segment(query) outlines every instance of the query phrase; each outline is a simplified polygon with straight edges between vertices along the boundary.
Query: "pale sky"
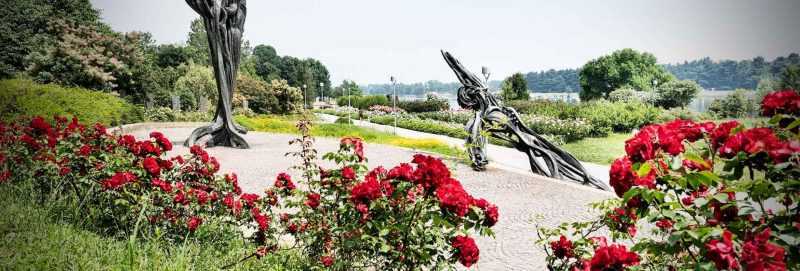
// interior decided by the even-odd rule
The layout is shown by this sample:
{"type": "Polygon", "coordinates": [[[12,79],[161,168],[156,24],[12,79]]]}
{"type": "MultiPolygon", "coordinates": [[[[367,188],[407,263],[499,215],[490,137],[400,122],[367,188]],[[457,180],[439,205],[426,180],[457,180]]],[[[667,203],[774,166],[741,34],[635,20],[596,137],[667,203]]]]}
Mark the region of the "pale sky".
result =
{"type": "MultiPolygon", "coordinates": [[[[388,82],[391,74],[406,83],[434,80],[449,82],[457,80],[439,54],[440,49],[449,50],[474,72],[480,72],[480,66],[489,66],[493,72],[492,79],[500,79],[512,73],[578,67],[599,56],[626,47],[650,52],[656,55],[661,63],[674,63],[709,56],[714,59],[748,59],[760,55],[770,60],[774,57],[800,51],[800,0],[679,0],[663,1],[631,0],[590,1],[492,0],[249,0],[245,36],[253,45],[266,44],[274,46],[280,55],[317,58],[328,67],[333,81],[337,84],[343,79],[354,80],[360,84],[388,82]]],[[[148,31],[160,43],[183,43],[186,39],[190,21],[198,16],[181,0],[90,0],[94,5],[102,10],[102,19],[118,31],[148,31]]]]}

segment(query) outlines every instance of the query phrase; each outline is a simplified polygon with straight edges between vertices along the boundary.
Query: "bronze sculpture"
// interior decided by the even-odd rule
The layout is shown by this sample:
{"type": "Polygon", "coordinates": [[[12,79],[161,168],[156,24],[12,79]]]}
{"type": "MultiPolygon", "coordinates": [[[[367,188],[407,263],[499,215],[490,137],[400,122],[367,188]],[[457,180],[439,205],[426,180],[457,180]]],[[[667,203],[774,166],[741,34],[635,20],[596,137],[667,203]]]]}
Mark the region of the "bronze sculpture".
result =
{"type": "Polygon", "coordinates": [[[240,58],[242,37],[246,15],[246,0],[186,0],[187,4],[203,18],[208,37],[210,52],[210,61],[213,67],[218,89],[218,100],[213,124],[195,129],[185,143],[186,146],[194,145],[197,140],[207,135],[213,137],[208,141],[207,146],[225,146],[244,149],[250,148],[242,136],[247,130],[236,124],[232,117],[232,103],[240,58]]]}
{"type": "Polygon", "coordinates": [[[487,137],[481,132],[486,131],[493,137],[512,144],[515,148],[528,156],[532,172],[554,178],[573,181],[592,186],[605,190],[609,190],[608,186],[603,182],[591,176],[577,159],[567,152],[556,146],[524,125],[515,109],[503,106],[492,94],[488,92],[488,87],[479,78],[469,71],[455,58],[448,52],[442,51],[442,55],[463,86],[458,89],[457,100],[459,105],[465,109],[475,110],[474,118],[466,124],[466,129],[469,134],[466,140],[469,155],[472,161],[474,170],[484,171],[488,162],[486,151],[487,137]]]}

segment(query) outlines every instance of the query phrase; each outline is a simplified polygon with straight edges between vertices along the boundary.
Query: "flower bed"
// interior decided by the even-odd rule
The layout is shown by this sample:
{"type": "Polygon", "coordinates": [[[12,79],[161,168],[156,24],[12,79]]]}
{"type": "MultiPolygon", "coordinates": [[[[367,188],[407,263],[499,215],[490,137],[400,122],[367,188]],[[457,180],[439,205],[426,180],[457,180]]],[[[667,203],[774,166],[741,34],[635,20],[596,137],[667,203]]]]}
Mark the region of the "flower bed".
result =
{"type": "Polygon", "coordinates": [[[800,138],[797,131],[800,124],[800,96],[793,90],[772,93],[765,97],[762,107],[763,116],[772,118],[767,126],[748,128],[733,120],[717,125],[713,122],[697,123],[686,120],[677,120],[663,124],[647,126],[626,142],[626,156],[616,160],[610,169],[610,183],[619,198],[592,205],[603,215],[591,221],[566,223],[554,229],[541,228],[538,232],[541,244],[547,252],[547,264],[554,270],[620,270],[628,268],[639,270],[657,269],[678,270],[794,270],[800,267],[800,210],[797,203],[800,198],[800,138]],[[653,229],[651,234],[636,234],[644,224],[653,229]],[[610,231],[608,237],[597,233],[604,229],[610,231]],[[634,244],[629,249],[625,244],[634,244]]]}
{"type": "Polygon", "coordinates": [[[60,204],[74,211],[76,222],[104,234],[121,237],[133,235],[169,243],[182,242],[189,238],[208,244],[212,250],[215,243],[244,238],[258,248],[242,260],[260,258],[279,249],[299,250],[304,260],[299,270],[330,268],[340,270],[372,268],[377,269],[450,268],[456,261],[468,267],[478,261],[479,251],[469,234],[492,235],[491,227],[499,220],[496,205],[468,194],[440,159],[418,154],[409,164],[403,164],[388,170],[381,167],[367,170],[361,139],[343,138],[339,151],[323,156],[339,164],[339,168],[324,170],[317,166],[307,121],[299,122],[303,137],[293,142],[301,146],[301,151],[294,154],[302,159],[303,180],[294,180],[287,174],[280,174],[264,194],[244,193],[235,174],[218,175],[219,163],[201,147],[191,146],[189,155],[167,158],[164,153],[172,149],[172,143],[160,133],[154,131],[147,140],[138,140],[130,135],[118,136],[109,134],[102,125],[84,126],[74,119],[55,118],[54,125],[37,116],[30,121],[0,126],[0,182],[38,196],[43,204],[60,204]],[[279,241],[286,236],[295,237],[290,247],[280,246],[279,241]]]}

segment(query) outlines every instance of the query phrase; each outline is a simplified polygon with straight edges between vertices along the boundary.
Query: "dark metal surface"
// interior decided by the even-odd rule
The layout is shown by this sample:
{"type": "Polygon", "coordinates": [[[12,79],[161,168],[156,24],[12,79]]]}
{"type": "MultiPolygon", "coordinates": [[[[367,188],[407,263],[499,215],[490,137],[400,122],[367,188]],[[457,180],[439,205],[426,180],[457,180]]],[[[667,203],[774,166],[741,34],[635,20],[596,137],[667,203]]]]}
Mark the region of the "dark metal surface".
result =
{"type": "Polygon", "coordinates": [[[208,141],[207,146],[224,146],[245,149],[250,147],[240,134],[246,133],[246,129],[236,124],[232,118],[232,103],[240,58],[242,37],[246,15],[246,0],[186,0],[187,4],[203,18],[208,37],[210,52],[210,62],[213,66],[218,92],[218,100],[213,124],[195,129],[185,143],[186,146],[194,145],[197,140],[207,135],[213,137],[208,141]]]}
{"type": "Polygon", "coordinates": [[[461,108],[475,110],[474,118],[467,123],[466,128],[469,135],[466,139],[469,154],[475,170],[484,171],[488,162],[486,151],[487,138],[484,132],[488,132],[492,137],[511,143],[515,148],[528,156],[532,172],[554,178],[572,181],[596,187],[605,190],[610,190],[605,183],[591,176],[575,157],[551,143],[524,125],[515,109],[503,106],[492,94],[488,92],[488,87],[479,78],[469,71],[455,58],[448,52],[442,51],[442,55],[463,86],[459,88],[457,100],[461,108]]]}

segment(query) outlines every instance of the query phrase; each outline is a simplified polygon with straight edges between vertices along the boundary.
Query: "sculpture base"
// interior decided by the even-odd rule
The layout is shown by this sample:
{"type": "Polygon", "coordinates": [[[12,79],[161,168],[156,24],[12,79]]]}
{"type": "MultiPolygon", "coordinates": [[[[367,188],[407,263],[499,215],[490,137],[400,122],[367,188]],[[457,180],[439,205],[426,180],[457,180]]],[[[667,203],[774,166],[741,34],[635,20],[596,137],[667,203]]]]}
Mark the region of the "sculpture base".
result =
{"type": "Polygon", "coordinates": [[[237,130],[243,130],[246,134],[246,130],[242,127],[237,127],[235,124],[233,130],[227,125],[223,125],[221,121],[213,124],[195,129],[184,143],[184,145],[188,147],[194,145],[202,138],[209,135],[212,136],[210,140],[206,142],[206,147],[212,147],[219,146],[243,149],[250,149],[249,145],[237,130]]]}

